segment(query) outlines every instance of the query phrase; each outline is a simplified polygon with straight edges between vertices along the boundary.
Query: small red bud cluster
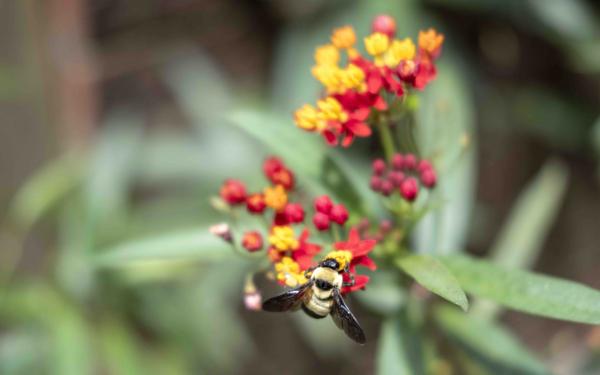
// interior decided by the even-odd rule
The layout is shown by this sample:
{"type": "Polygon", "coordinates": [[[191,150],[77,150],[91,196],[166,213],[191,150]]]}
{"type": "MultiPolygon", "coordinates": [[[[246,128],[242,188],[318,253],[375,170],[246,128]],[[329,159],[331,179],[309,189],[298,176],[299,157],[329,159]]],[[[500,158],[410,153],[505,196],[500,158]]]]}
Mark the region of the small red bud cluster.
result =
{"type": "Polygon", "coordinates": [[[361,238],[370,239],[374,240],[378,242],[383,240],[383,239],[392,229],[393,225],[391,221],[387,219],[381,220],[378,225],[375,229],[377,231],[372,231],[371,224],[368,219],[362,219],[356,227],[356,228],[360,234],[361,238]]]}
{"type": "Polygon", "coordinates": [[[313,217],[313,223],[316,229],[320,231],[329,230],[331,222],[335,223],[341,226],[345,224],[348,219],[349,214],[346,208],[343,204],[334,204],[329,196],[323,195],[315,199],[314,202],[315,213],[313,217]]]}
{"type": "Polygon", "coordinates": [[[377,159],[372,162],[372,175],[370,181],[370,186],[372,190],[386,196],[390,196],[394,191],[398,191],[403,198],[408,201],[413,201],[417,198],[421,184],[425,188],[429,189],[435,187],[437,180],[437,175],[431,163],[426,158],[419,161],[415,155],[411,154],[405,154],[395,153],[389,166],[383,159],[377,159]]]}

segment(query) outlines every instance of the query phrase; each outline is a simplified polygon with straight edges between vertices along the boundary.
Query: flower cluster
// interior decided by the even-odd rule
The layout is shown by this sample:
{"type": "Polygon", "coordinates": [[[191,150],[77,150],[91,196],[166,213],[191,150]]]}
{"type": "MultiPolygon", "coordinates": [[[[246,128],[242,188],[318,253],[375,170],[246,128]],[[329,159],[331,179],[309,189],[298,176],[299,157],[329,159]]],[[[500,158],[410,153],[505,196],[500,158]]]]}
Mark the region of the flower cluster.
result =
{"type": "Polygon", "coordinates": [[[429,189],[435,187],[437,180],[437,175],[430,161],[424,159],[419,160],[412,154],[405,154],[395,153],[389,166],[383,159],[377,159],[372,162],[372,175],[370,181],[370,186],[372,190],[386,196],[390,196],[394,191],[398,191],[403,199],[409,201],[414,201],[417,197],[421,186],[429,189]]]}
{"type": "Polygon", "coordinates": [[[368,137],[372,134],[371,125],[374,111],[387,111],[396,99],[402,98],[410,88],[423,89],[436,75],[436,68],[434,62],[440,53],[444,37],[433,29],[419,32],[417,47],[410,38],[399,39],[395,38],[395,22],[390,16],[380,16],[374,19],[371,34],[364,38],[364,45],[367,55],[361,54],[356,47],[356,36],[352,26],[345,26],[334,30],[329,43],[318,47],[315,52],[315,65],[312,69],[312,75],[325,87],[325,96],[317,101],[316,107],[307,103],[295,112],[295,123],[301,129],[322,134],[328,144],[334,146],[339,143],[347,148],[355,137],[368,137]]]}
{"type": "MultiPolygon", "coordinates": [[[[227,179],[221,187],[220,194],[222,200],[232,207],[242,207],[249,215],[262,215],[267,221],[266,238],[258,231],[254,230],[245,232],[242,237],[241,245],[247,252],[254,253],[266,248],[265,255],[273,266],[274,277],[280,284],[293,287],[307,282],[312,268],[317,265],[319,258],[343,256],[349,271],[344,273],[344,280],[348,282],[354,280],[353,284],[344,288],[341,292],[346,293],[364,288],[368,281],[368,276],[356,274],[356,267],[361,265],[374,270],[376,264],[367,256],[377,243],[375,238],[362,239],[357,228],[349,228],[348,241],[333,241],[328,245],[322,245],[311,242],[309,226],[304,223],[307,210],[312,210],[312,223],[318,231],[326,231],[336,224],[342,231],[346,230],[349,214],[344,204],[335,204],[329,196],[325,195],[315,198],[312,207],[308,206],[306,211],[303,204],[291,201],[295,194],[295,175],[279,158],[271,157],[263,163],[263,173],[271,184],[259,193],[248,193],[247,188],[240,180],[227,179]],[[323,256],[322,251],[327,247],[331,251],[323,256]]],[[[229,226],[222,224],[211,227],[212,232],[236,247],[229,226]]]]}

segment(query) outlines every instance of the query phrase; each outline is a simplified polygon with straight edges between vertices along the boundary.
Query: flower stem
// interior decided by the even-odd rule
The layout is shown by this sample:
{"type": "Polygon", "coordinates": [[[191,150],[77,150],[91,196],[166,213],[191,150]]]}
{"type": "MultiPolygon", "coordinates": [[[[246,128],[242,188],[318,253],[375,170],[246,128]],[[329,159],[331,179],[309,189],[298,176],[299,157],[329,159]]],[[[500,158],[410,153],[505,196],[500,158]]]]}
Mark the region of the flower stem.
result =
{"type": "Polygon", "coordinates": [[[381,144],[383,148],[386,159],[391,162],[393,155],[395,152],[395,148],[394,143],[391,132],[390,132],[388,119],[386,118],[384,114],[380,114],[378,118],[377,124],[379,132],[381,144]]]}

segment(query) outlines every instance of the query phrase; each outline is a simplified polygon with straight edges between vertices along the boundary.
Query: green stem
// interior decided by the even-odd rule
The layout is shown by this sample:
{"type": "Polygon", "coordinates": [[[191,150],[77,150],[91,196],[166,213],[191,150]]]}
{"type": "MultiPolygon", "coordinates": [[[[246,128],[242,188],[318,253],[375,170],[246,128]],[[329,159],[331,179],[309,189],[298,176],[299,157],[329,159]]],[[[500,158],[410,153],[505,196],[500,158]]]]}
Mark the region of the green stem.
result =
{"type": "Polygon", "coordinates": [[[387,159],[390,163],[395,152],[395,148],[393,138],[389,128],[389,124],[385,115],[381,114],[378,118],[377,124],[379,132],[381,144],[383,148],[386,159],[387,159]]]}

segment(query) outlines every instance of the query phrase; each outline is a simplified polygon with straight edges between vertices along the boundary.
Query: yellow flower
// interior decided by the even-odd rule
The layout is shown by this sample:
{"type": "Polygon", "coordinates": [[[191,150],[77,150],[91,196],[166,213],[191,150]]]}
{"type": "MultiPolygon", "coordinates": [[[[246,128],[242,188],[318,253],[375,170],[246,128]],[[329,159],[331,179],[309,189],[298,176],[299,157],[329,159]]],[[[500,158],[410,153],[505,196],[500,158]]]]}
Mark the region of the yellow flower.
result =
{"type": "Polygon", "coordinates": [[[335,47],[342,49],[349,49],[353,47],[356,41],[355,32],[351,26],[344,26],[334,30],[331,37],[331,41],[335,47]]]}
{"type": "Polygon", "coordinates": [[[327,254],[325,258],[326,259],[333,259],[337,261],[340,266],[340,269],[344,269],[347,265],[349,265],[353,257],[351,252],[346,250],[336,250],[338,251],[333,251],[327,254]]]}
{"type": "Polygon", "coordinates": [[[342,84],[345,90],[351,89],[355,89],[362,92],[365,88],[365,75],[362,69],[357,66],[353,64],[349,64],[341,76],[342,84]]]}
{"type": "Polygon", "coordinates": [[[297,249],[299,245],[299,241],[296,239],[295,234],[293,230],[290,226],[276,226],[272,228],[271,233],[269,237],[269,242],[273,248],[279,251],[293,251],[297,249]]]}
{"type": "Polygon", "coordinates": [[[437,52],[441,46],[444,40],[444,35],[439,33],[435,29],[431,28],[425,31],[420,31],[418,39],[419,48],[424,50],[428,52],[429,54],[433,54],[437,52]]]}
{"type": "Polygon", "coordinates": [[[328,44],[316,48],[314,59],[315,58],[317,65],[337,65],[339,61],[340,57],[339,51],[334,45],[328,44]]]}
{"type": "Polygon", "coordinates": [[[392,67],[396,66],[403,60],[412,60],[415,55],[416,49],[414,44],[410,38],[406,38],[403,40],[394,40],[390,46],[388,50],[384,56],[384,62],[387,66],[392,67]]]}
{"type": "Polygon", "coordinates": [[[277,274],[277,279],[283,282],[290,287],[295,287],[302,284],[306,283],[308,281],[301,270],[298,264],[292,258],[288,257],[283,257],[280,262],[275,264],[275,270],[277,274]]]}
{"type": "Polygon", "coordinates": [[[273,187],[267,187],[264,191],[264,199],[266,206],[271,208],[277,211],[282,211],[287,203],[288,199],[287,194],[284,187],[280,185],[277,185],[273,187]]]}
{"type": "Polygon", "coordinates": [[[317,65],[313,67],[312,72],[313,76],[327,88],[327,92],[331,94],[341,92],[342,88],[342,84],[341,77],[343,73],[339,67],[335,65],[317,65]]]}
{"type": "Polygon", "coordinates": [[[320,111],[320,117],[325,120],[331,120],[343,122],[347,121],[348,117],[347,113],[343,109],[341,105],[335,98],[331,97],[326,98],[318,101],[317,105],[320,111]]]}
{"type": "Polygon", "coordinates": [[[368,53],[373,56],[377,57],[381,55],[387,51],[389,47],[389,38],[386,34],[376,32],[370,35],[364,39],[365,47],[368,53]]]}
{"type": "Polygon", "coordinates": [[[324,120],[319,117],[319,111],[313,106],[309,104],[305,104],[295,112],[294,117],[296,125],[301,128],[308,131],[322,131],[326,125],[324,120]]]}

